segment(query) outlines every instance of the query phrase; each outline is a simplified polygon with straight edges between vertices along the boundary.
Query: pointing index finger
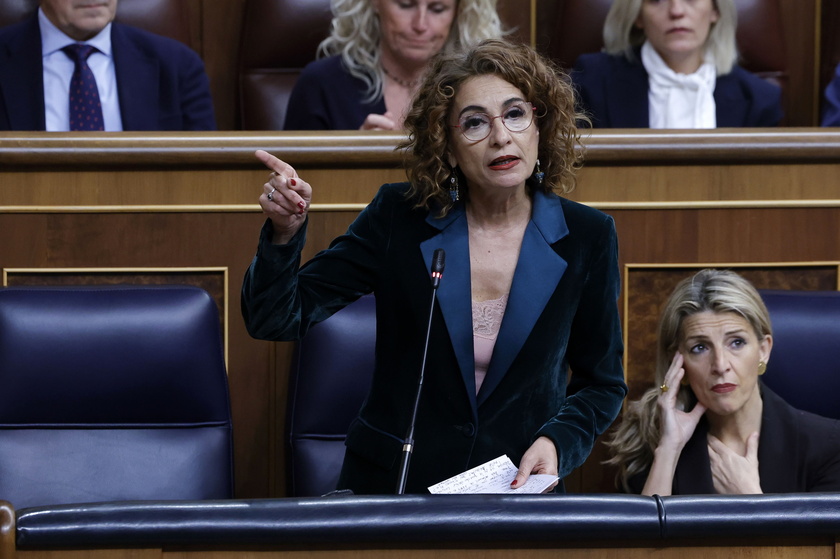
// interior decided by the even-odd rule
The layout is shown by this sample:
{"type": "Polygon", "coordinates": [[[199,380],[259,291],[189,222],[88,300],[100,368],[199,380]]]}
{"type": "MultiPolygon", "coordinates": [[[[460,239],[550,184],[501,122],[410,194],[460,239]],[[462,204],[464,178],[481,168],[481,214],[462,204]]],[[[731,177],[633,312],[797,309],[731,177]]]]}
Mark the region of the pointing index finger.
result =
{"type": "Polygon", "coordinates": [[[298,176],[294,168],[280,159],[264,150],[258,150],[254,153],[258,160],[262,162],[269,169],[281,176],[296,177],[298,176]]]}

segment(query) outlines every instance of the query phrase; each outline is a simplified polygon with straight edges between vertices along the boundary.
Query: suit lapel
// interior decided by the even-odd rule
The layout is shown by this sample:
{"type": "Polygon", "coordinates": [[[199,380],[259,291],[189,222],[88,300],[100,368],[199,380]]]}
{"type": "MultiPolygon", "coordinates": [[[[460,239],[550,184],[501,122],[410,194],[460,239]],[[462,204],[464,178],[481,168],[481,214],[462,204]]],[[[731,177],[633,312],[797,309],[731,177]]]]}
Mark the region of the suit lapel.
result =
{"type": "Polygon", "coordinates": [[[145,54],[132,43],[126,34],[123,26],[115,22],[112,25],[112,45],[123,130],[157,130],[159,119],[159,61],[145,54]]]}
{"type": "Polygon", "coordinates": [[[461,374],[471,400],[473,412],[477,414],[477,405],[483,402],[499,384],[527,340],[567,267],[567,263],[550,246],[569,232],[563,215],[561,201],[557,196],[539,193],[534,196],[532,219],[526,230],[509,297],[508,304],[487,374],[477,399],[475,395],[475,375],[468,235],[466,216],[463,206],[458,206],[444,219],[427,218],[427,222],[440,230],[439,234],[421,243],[420,247],[427,269],[430,269],[433,254],[436,248],[445,249],[446,261],[444,276],[438,289],[437,298],[457,359],[461,374]]]}
{"type": "Polygon", "coordinates": [[[799,441],[796,434],[799,426],[797,417],[793,415],[780,397],[761,384],[762,402],[762,423],[759,437],[758,456],[762,490],[766,493],[793,492],[797,489],[797,474],[796,465],[798,461],[791,458],[803,455],[805,451],[799,447],[799,441]]]}
{"type": "Polygon", "coordinates": [[[649,128],[649,105],[648,94],[649,90],[648,75],[641,63],[633,64],[622,59],[621,63],[614,66],[615,73],[610,81],[610,87],[614,90],[606,97],[610,126],[616,128],[649,128]]]}
{"type": "Polygon", "coordinates": [[[11,130],[45,130],[45,113],[41,38],[37,16],[28,20],[15,39],[9,43],[2,53],[4,59],[0,65],[0,86],[8,115],[11,130]]]}
{"type": "Polygon", "coordinates": [[[506,309],[489,367],[478,396],[478,404],[483,403],[503,379],[532,332],[534,326],[547,305],[567,267],[567,262],[552,249],[553,243],[568,234],[568,228],[563,215],[560,198],[539,193],[534,196],[534,204],[531,221],[526,229],[506,309]]]}
{"type": "Polygon", "coordinates": [[[714,96],[716,107],[717,127],[741,127],[745,124],[741,117],[748,114],[748,103],[741,90],[737,81],[731,73],[723,76],[718,76],[715,85],[714,96]]]}
{"type": "Polygon", "coordinates": [[[437,292],[437,303],[443,316],[453,347],[461,374],[469,395],[474,417],[477,413],[475,393],[475,380],[470,273],[470,261],[466,215],[462,205],[457,205],[445,218],[439,219],[429,216],[426,222],[440,230],[439,234],[421,243],[420,247],[427,270],[431,268],[432,257],[435,250],[441,247],[445,252],[445,266],[444,273],[437,292]]]}

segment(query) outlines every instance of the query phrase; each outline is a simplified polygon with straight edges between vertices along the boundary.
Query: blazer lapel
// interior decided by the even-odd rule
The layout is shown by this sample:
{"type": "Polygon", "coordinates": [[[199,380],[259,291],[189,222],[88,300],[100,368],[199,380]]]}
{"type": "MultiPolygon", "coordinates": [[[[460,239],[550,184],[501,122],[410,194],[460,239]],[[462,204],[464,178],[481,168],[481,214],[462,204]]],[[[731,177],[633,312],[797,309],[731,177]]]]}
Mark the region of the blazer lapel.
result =
{"type": "Polygon", "coordinates": [[[8,115],[11,130],[46,130],[41,39],[37,16],[28,20],[25,26],[14,40],[10,41],[2,53],[4,59],[0,65],[0,86],[8,115]]]}
{"type": "Polygon", "coordinates": [[[633,64],[622,59],[621,64],[615,66],[615,73],[611,81],[612,92],[606,96],[610,126],[614,128],[649,128],[649,105],[648,94],[649,90],[648,75],[641,63],[633,64]]]}
{"type": "Polygon", "coordinates": [[[440,233],[421,243],[420,247],[427,270],[430,270],[434,251],[439,248],[445,250],[445,266],[443,276],[437,291],[437,304],[440,309],[455,352],[459,368],[470,398],[473,415],[477,416],[477,407],[475,395],[475,374],[473,348],[472,305],[471,300],[470,261],[466,215],[462,204],[458,205],[444,218],[436,219],[431,212],[426,222],[440,230],[440,233]]]}
{"type": "Polygon", "coordinates": [[[779,493],[796,491],[797,483],[797,459],[780,459],[781,456],[789,457],[802,456],[804,452],[800,447],[796,433],[798,429],[798,418],[792,414],[779,396],[760,383],[763,404],[761,429],[759,437],[758,456],[762,490],[766,493],[779,493]]]}
{"type": "Polygon", "coordinates": [[[717,127],[740,127],[744,126],[743,116],[748,114],[748,103],[741,90],[737,81],[731,73],[723,76],[718,76],[716,82],[713,96],[715,96],[717,127]]]}
{"type": "Polygon", "coordinates": [[[159,61],[146,55],[130,41],[121,25],[115,22],[112,25],[112,45],[123,130],[157,130],[159,119],[159,61]]]}
{"type": "Polygon", "coordinates": [[[478,405],[484,402],[501,381],[519,353],[549,301],[567,267],[567,262],[552,249],[552,244],[568,234],[568,228],[563,215],[560,197],[539,193],[534,196],[534,204],[531,221],[526,229],[505,313],[488,370],[478,396],[478,405]]]}

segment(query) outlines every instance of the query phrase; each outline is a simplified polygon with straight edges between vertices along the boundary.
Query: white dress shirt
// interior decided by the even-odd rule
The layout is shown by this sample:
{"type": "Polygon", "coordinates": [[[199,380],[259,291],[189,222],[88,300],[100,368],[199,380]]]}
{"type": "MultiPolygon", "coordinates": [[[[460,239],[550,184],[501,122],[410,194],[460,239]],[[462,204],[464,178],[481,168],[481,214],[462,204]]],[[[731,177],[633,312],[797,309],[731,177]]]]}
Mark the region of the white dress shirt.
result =
{"type": "Polygon", "coordinates": [[[680,129],[705,129],[716,128],[716,104],[714,98],[714,91],[716,83],[716,70],[712,53],[707,52],[699,69],[691,74],[683,74],[672,71],[650,43],[646,41],[642,47],[641,54],[642,62],[649,76],[649,126],[653,129],[675,128],[680,129]]]}

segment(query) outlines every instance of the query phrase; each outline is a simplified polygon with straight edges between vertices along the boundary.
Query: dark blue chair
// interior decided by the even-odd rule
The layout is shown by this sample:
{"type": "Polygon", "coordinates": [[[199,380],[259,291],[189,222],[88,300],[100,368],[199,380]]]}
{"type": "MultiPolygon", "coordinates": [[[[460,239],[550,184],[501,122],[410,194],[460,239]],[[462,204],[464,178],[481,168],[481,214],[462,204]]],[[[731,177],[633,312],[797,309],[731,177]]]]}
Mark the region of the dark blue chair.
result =
{"type": "Polygon", "coordinates": [[[770,314],[773,329],[774,343],[766,373],[761,377],[763,382],[794,407],[830,418],[840,419],[840,318],[840,291],[802,291],[762,290],[761,294],[770,314]]]}
{"type": "Polygon", "coordinates": [[[376,334],[375,299],[373,295],[366,295],[310,329],[306,336],[296,344],[290,375],[286,426],[287,474],[287,493],[294,497],[319,496],[335,490],[345,452],[344,442],[348,428],[357,415],[369,390],[374,368],[374,354],[376,334]]]}
{"type": "Polygon", "coordinates": [[[232,434],[228,388],[217,305],[205,290],[188,286],[103,286],[99,287],[12,287],[0,289],[0,499],[11,502],[15,508],[112,500],[220,499],[233,497],[232,434]]]}

